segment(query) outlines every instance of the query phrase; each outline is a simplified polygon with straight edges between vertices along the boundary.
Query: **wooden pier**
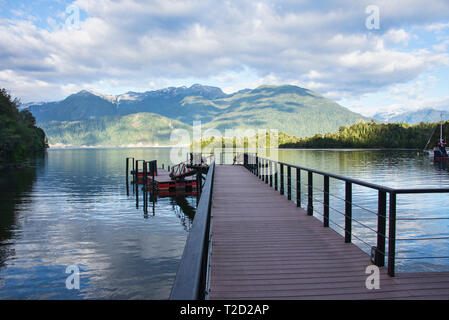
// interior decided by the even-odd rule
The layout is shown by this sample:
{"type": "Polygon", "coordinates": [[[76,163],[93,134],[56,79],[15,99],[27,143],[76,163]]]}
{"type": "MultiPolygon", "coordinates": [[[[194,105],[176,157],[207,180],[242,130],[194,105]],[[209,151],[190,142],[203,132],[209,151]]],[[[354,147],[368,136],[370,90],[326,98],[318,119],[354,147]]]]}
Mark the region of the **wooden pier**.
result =
{"type": "MultiPolygon", "coordinates": [[[[427,240],[442,241],[449,240],[448,236],[436,235],[407,239],[396,235],[396,223],[405,219],[396,215],[396,195],[401,194],[420,194],[424,193],[449,194],[449,188],[431,189],[396,189],[313,169],[296,166],[259,157],[245,153],[243,165],[217,165],[214,161],[210,166],[192,227],[190,231],[170,297],[175,300],[226,299],[327,299],[449,299],[449,272],[396,273],[395,268],[396,255],[395,249],[397,239],[411,241],[427,240]],[[377,223],[377,229],[370,228],[377,234],[376,244],[370,244],[371,256],[352,243],[352,238],[358,238],[352,231],[352,223],[361,223],[352,217],[352,185],[358,185],[378,191],[378,211],[369,210],[377,223]],[[330,179],[343,182],[345,188],[345,212],[330,212],[330,179]],[[344,214],[343,236],[328,226],[335,214],[344,214]],[[323,221],[314,216],[317,212],[314,208],[316,192],[323,192],[323,221]],[[301,175],[303,171],[307,173],[306,178],[305,199],[300,199],[301,175]],[[323,177],[323,190],[313,186],[313,176],[323,177]],[[378,271],[379,287],[375,287],[374,272],[378,271]],[[296,181],[291,178],[295,173],[296,181]],[[296,199],[292,196],[295,191],[296,199]]],[[[406,259],[420,259],[424,257],[414,256],[406,259]]],[[[445,256],[432,256],[439,259],[449,258],[445,256]]],[[[436,219],[442,220],[449,218],[441,216],[436,219]]]]}
{"type": "Polygon", "coordinates": [[[365,283],[370,274],[365,273],[367,267],[372,264],[368,255],[352,243],[345,243],[342,236],[330,228],[323,228],[322,222],[307,213],[252,174],[242,166],[216,166],[215,173],[213,195],[210,260],[208,298],[213,299],[449,299],[449,273],[403,273],[391,278],[384,268],[380,268],[380,289],[367,289],[365,283]]]}

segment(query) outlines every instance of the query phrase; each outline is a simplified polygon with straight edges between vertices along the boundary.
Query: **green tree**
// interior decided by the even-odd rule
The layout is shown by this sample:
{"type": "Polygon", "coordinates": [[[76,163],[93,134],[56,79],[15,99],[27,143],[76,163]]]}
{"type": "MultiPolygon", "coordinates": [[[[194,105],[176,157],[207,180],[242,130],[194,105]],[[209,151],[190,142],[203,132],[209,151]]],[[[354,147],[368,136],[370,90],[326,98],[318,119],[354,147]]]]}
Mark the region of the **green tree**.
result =
{"type": "MultiPolygon", "coordinates": [[[[338,131],[333,133],[328,133],[323,136],[318,134],[312,137],[304,138],[291,137],[280,139],[279,144],[280,148],[400,148],[423,149],[435,127],[440,123],[421,123],[417,125],[412,125],[401,123],[382,124],[372,121],[367,123],[359,123],[346,127],[340,127],[338,131]]],[[[433,134],[431,141],[430,146],[434,146],[438,139],[438,134],[433,134]]],[[[444,136],[447,137],[447,131],[444,129],[444,136]]],[[[447,128],[448,121],[443,127],[447,128]]]]}
{"type": "Polygon", "coordinates": [[[19,112],[18,107],[20,103],[18,99],[13,99],[6,89],[2,88],[0,91],[0,164],[9,164],[22,162],[32,155],[45,150],[48,146],[46,136],[44,131],[36,126],[36,121],[32,114],[27,110],[19,112]]]}

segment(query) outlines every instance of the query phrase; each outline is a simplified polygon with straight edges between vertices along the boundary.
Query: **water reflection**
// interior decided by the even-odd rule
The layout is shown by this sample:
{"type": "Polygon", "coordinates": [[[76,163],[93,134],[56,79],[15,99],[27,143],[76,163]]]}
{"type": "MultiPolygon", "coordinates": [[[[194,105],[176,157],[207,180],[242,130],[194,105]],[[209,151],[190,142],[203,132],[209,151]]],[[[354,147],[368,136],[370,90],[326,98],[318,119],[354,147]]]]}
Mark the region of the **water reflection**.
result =
{"type": "Polygon", "coordinates": [[[190,231],[192,224],[196,211],[195,207],[193,206],[191,202],[189,202],[187,198],[183,196],[175,196],[177,197],[172,197],[171,200],[172,207],[176,214],[180,220],[186,231],[190,231]]]}
{"type": "Polygon", "coordinates": [[[11,240],[14,236],[20,233],[20,218],[18,212],[22,203],[26,203],[31,201],[30,196],[33,186],[35,182],[38,169],[42,167],[45,157],[45,155],[34,160],[26,166],[21,168],[13,168],[5,169],[0,171],[0,247],[0,268],[4,266],[6,260],[14,255],[15,251],[14,247],[10,246],[11,240]]]}
{"type": "MultiPolygon", "coordinates": [[[[187,236],[186,219],[179,219],[184,210],[169,198],[158,198],[154,205],[155,214],[142,215],[140,211],[136,211],[134,203],[123,188],[123,160],[130,150],[52,150],[48,152],[48,159],[38,168],[26,168],[11,175],[2,174],[0,187],[1,231],[0,299],[83,299],[87,298],[102,299],[164,299],[168,298],[187,236]],[[80,290],[69,290],[65,289],[66,269],[70,265],[77,265],[81,271],[80,290]]],[[[168,150],[137,150],[131,150],[138,157],[168,159],[168,150]]],[[[188,206],[178,201],[188,211],[187,216],[193,216],[197,197],[187,197],[188,206]]]]}
{"type": "Polygon", "coordinates": [[[173,212],[179,219],[186,232],[190,231],[191,227],[199,200],[200,194],[195,191],[189,192],[147,192],[142,191],[140,186],[133,186],[134,189],[139,189],[141,190],[135,193],[136,209],[140,209],[139,203],[143,203],[142,208],[144,218],[147,219],[152,215],[153,216],[157,215],[156,206],[158,199],[167,199],[173,212]],[[144,200],[146,196],[147,200],[144,200]],[[139,197],[139,192],[140,194],[140,200],[139,197]]]}

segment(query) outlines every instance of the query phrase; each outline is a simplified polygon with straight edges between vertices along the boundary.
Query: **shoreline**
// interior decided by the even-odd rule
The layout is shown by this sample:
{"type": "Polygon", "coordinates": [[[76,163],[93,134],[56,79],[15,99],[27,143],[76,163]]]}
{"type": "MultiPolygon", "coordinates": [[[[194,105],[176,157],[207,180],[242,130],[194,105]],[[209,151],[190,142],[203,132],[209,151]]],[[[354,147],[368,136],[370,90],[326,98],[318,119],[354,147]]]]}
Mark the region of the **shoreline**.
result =
{"type": "MultiPolygon", "coordinates": [[[[102,149],[164,149],[175,148],[179,149],[186,148],[190,149],[189,145],[182,146],[178,145],[154,146],[141,146],[135,145],[137,146],[62,146],[51,146],[46,151],[59,150],[79,150],[102,149]]],[[[286,150],[312,150],[341,151],[383,151],[381,150],[389,151],[387,150],[396,151],[410,151],[429,152],[433,150],[424,150],[416,148],[379,148],[381,147],[373,148],[285,148],[279,147],[277,148],[261,148],[258,150],[267,150],[271,149],[286,150]]],[[[217,148],[214,150],[221,150],[221,148],[217,148]]],[[[237,150],[236,150],[236,152],[242,152],[237,150]]],[[[235,148],[238,149],[244,149],[242,148],[235,148]]],[[[233,149],[231,148],[225,148],[228,149],[233,149]]]]}

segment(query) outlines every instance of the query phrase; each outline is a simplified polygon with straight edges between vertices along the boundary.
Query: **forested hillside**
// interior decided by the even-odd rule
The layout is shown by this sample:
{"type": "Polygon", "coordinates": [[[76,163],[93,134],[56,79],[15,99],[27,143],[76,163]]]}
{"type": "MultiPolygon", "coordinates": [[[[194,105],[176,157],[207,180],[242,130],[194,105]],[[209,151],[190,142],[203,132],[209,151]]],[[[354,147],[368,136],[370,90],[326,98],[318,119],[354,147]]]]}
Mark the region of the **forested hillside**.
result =
{"type": "Polygon", "coordinates": [[[32,114],[27,110],[18,111],[19,101],[12,98],[6,89],[0,89],[0,167],[10,164],[16,164],[22,162],[32,155],[45,150],[47,146],[46,136],[44,131],[40,128],[36,127],[36,121],[32,114]]]}
{"type": "Polygon", "coordinates": [[[44,129],[51,138],[51,143],[56,146],[74,147],[79,146],[98,146],[102,147],[131,146],[165,146],[171,144],[170,137],[172,130],[177,129],[183,129],[191,131],[191,127],[178,121],[155,114],[149,113],[138,113],[121,117],[115,116],[103,117],[96,119],[66,122],[53,121],[40,123],[44,129]]]}
{"type": "MultiPolygon", "coordinates": [[[[358,123],[351,126],[342,127],[336,132],[323,135],[319,134],[306,138],[298,138],[290,137],[288,142],[280,142],[280,148],[400,148],[423,149],[432,135],[428,148],[435,146],[439,137],[438,123],[421,123],[417,125],[412,125],[401,123],[395,123],[385,124],[372,122],[366,123],[358,123]]],[[[444,138],[447,139],[448,135],[448,126],[449,122],[444,123],[444,138]]]]}

